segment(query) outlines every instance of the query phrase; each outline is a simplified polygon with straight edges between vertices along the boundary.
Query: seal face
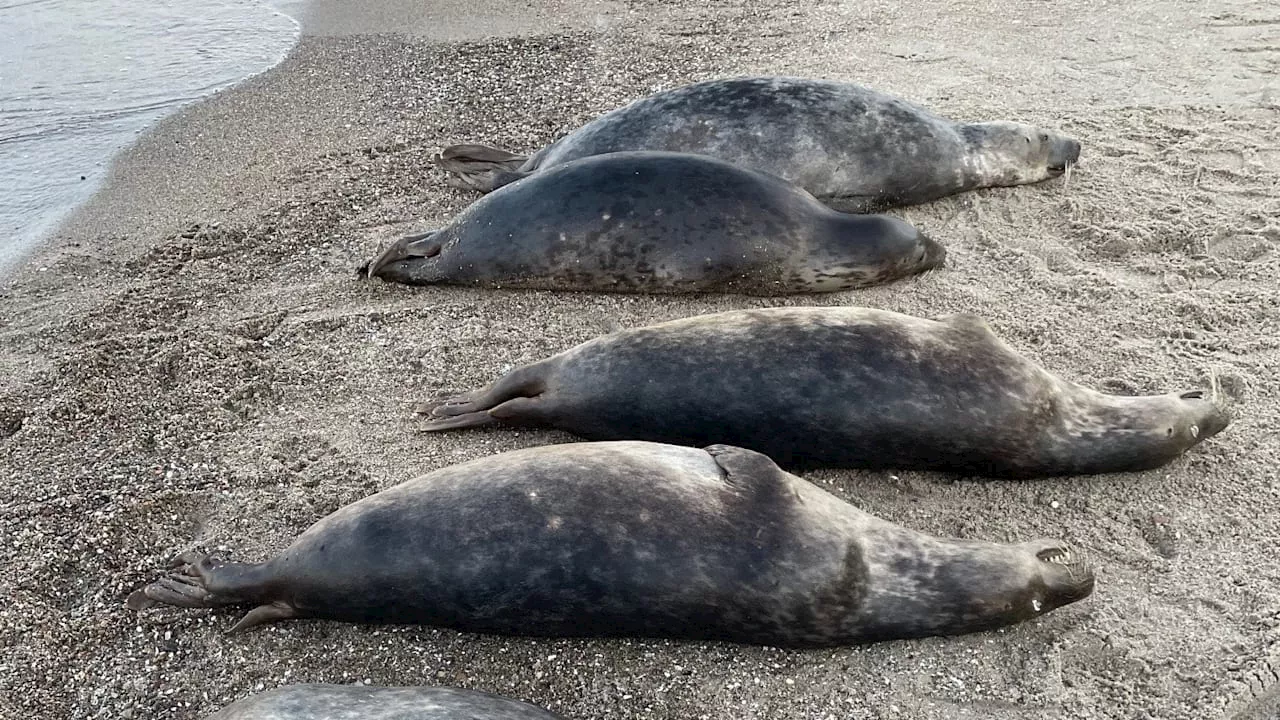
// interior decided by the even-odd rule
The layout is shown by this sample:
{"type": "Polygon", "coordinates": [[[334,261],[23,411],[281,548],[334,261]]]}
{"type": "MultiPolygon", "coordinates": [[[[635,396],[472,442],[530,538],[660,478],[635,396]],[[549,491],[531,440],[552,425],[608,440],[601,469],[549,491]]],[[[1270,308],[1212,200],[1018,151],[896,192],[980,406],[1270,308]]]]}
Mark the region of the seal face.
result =
{"type": "Polygon", "coordinates": [[[743,77],[699,82],[648,96],[601,116],[528,158],[481,145],[456,145],[445,148],[435,161],[461,185],[487,192],[515,180],[573,160],[604,153],[634,150],[661,150],[703,154],[790,180],[831,206],[851,212],[867,212],[894,206],[917,204],[976,188],[1036,183],[1060,175],[1079,158],[1080,144],[1075,140],[1038,127],[1012,122],[958,123],[936,115],[922,107],[860,85],[823,80],[782,77],[743,77]]]}
{"type": "Polygon", "coordinates": [[[642,636],[802,647],[971,632],[1020,622],[1089,595],[1094,577],[1079,555],[1060,541],[1043,540],[1011,545],[934,538],[881,520],[778,468],[768,457],[728,445],[698,449],[638,441],[543,446],[491,456],[432,472],[344,507],[313,525],[280,554],[262,564],[220,563],[193,552],[178,558],[179,569],[131,595],[128,605],[139,610],[157,602],[186,607],[257,604],[232,631],[274,619],[304,617],[363,622],[422,623],[476,632],[545,636],[642,636]]]}
{"type": "Polygon", "coordinates": [[[832,291],[883,283],[942,265],[945,250],[904,221],[885,216],[846,215],[831,210],[788,181],[703,156],[679,153],[635,152],[594,156],[561,165],[483,197],[439,231],[400,239],[367,266],[367,275],[410,284],[452,284],[568,290],[666,293],[719,291],[763,295],[832,291]]]}
{"type": "Polygon", "coordinates": [[[764,452],[786,467],[832,466],[857,468],[942,470],[996,477],[1032,477],[1144,470],[1159,466],[1228,426],[1229,419],[1214,397],[1202,390],[1143,397],[1109,396],[1060,379],[1016,353],[976,317],[965,315],[928,319],[857,307],[794,308],[729,312],[695,317],[606,335],[539,362],[513,370],[485,389],[423,405],[427,430],[443,430],[496,423],[555,427],[594,440],[633,439],[693,445],[722,441],[764,452]]]}
{"type": "Polygon", "coordinates": [[[285,686],[264,692],[234,702],[206,719],[209,720],[561,720],[560,716],[533,705],[484,692],[447,687],[381,687],[308,683],[285,686]]]}

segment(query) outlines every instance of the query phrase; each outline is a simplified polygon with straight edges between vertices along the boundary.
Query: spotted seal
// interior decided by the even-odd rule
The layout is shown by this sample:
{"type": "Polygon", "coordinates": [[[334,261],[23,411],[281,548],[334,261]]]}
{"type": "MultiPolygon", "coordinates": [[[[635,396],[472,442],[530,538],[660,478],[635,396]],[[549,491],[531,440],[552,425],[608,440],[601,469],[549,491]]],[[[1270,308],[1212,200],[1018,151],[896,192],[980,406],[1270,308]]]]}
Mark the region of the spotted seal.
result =
{"type": "Polygon", "coordinates": [[[1059,176],[1080,157],[1080,142],[1046,129],[1008,121],[962,123],[943,118],[918,105],[860,85],[826,80],[783,77],[745,77],[704,81],[650,95],[602,115],[527,158],[484,145],[455,145],[445,148],[435,160],[457,183],[486,193],[511,182],[584,157],[626,150],[664,150],[704,154],[789,179],[832,207],[851,212],[866,212],[897,206],[917,204],[977,188],[1029,184],[1059,176]]]}
{"type": "Polygon", "coordinates": [[[794,307],[730,312],[694,317],[606,335],[539,362],[514,369],[485,389],[421,405],[428,430],[444,430],[497,423],[556,427],[595,440],[636,439],[692,445],[724,442],[760,450],[790,469],[819,466],[953,471],[995,477],[1032,477],[1144,470],[1159,466],[1226,427],[1229,419],[1212,394],[1199,390],[1144,397],[1106,395],[1058,378],[1016,353],[980,319],[968,314],[926,319],[885,311],[853,307],[794,307]]]}
{"type": "Polygon", "coordinates": [[[833,291],[884,283],[942,265],[944,248],[900,219],[879,215],[847,215],[830,209],[790,182],[708,157],[683,153],[631,152],[592,156],[563,164],[480,198],[441,230],[399,239],[366,266],[365,274],[403,283],[590,291],[669,293],[726,292],[761,295],[833,291]]]}
{"type": "Polygon", "coordinates": [[[256,604],[231,631],[282,618],[321,618],[356,622],[421,623],[475,632],[533,636],[623,636],[725,641],[785,647],[816,647],[993,629],[1038,616],[1089,595],[1094,577],[1079,553],[1057,539],[1008,544],[935,538],[876,518],[780,468],[760,452],[719,445],[703,449],[632,441],[541,446],[489,456],[429,473],[346,506],[316,523],[273,559],[257,564],[218,562],[196,552],[180,555],[178,569],[131,595],[128,605],[139,610],[157,602],[186,607],[256,604]]]}
{"type": "Polygon", "coordinates": [[[450,687],[386,687],[304,683],[285,686],[253,695],[235,702],[210,716],[205,720],[564,720],[560,716],[531,704],[484,692],[450,687]]]}

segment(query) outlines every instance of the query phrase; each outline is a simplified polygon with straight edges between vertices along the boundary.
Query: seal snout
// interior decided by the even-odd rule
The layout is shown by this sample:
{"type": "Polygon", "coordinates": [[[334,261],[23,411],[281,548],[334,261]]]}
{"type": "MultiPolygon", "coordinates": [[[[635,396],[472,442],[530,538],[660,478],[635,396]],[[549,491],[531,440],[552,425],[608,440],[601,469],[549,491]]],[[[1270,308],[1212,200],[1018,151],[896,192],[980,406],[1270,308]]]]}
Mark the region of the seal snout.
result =
{"type": "Polygon", "coordinates": [[[1039,613],[1081,600],[1091,594],[1094,588],[1095,577],[1091,567],[1081,551],[1062,541],[1049,539],[1028,543],[1040,565],[1040,573],[1045,586],[1045,595],[1040,608],[1035,608],[1039,613]]]}
{"type": "Polygon", "coordinates": [[[1200,442],[1221,432],[1230,424],[1230,415],[1225,407],[1219,402],[1216,393],[1200,389],[1178,393],[1177,398],[1191,406],[1190,424],[1186,429],[1194,443],[1200,442]]]}
{"type": "Polygon", "coordinates": [[[918,233],[919,238],[919,242],[922,247],[923,254],[920,262],[922,270],[930,270],[943,267],[945,264],[947,253],[945,246],[923,233],[918,233]]]}
{"type": "Polygon", "coordinates": [[[1076,140],[1065,137],[1052,138],[1047,165],[1048,171],[1054,176],[1064,174],[1068,167],[1077,163],[1081,152],[1081,144],[1076,140]]]}

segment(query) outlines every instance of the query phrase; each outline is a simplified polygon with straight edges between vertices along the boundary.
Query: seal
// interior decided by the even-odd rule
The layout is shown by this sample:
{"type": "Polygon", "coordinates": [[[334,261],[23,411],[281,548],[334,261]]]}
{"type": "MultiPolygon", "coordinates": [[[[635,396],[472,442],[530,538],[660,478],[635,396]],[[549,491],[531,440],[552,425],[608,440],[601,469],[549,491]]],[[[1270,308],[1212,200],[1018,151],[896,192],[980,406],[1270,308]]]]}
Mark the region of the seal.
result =
{"type": "Polygon", "coordinates": [[[730,312],[694,317],[606,335],[539,362],[514,369],[483,390],[422,404],[426,430],[444,430],[500,423],[554,427],[594,440],[633,439],[694,445],[721,441],[761,451],[788,468],[829,467],[936,470],[1015,478],[1135,471],[1158,467],[1228,426],[1228,416],[1213,392],[1199,390],[1144,397],[1109,396],[1058,378],[1018,354],[975,315],[953,315],[929,319],[858,307],[794,307],[730,312]]]}
{"type": "Polygon", "coordinates": [[[484,692],[448,687],[383,687],[307,683],[284,686],[239,700],[210,716],[205,720],[340,720],[344,718],[364,720],[564,720],[561,716],[531,704],[484,692]]]}
{"type": "Polygon", "coordinates": [[[131,595],[129,605],[137,610],[158,602],[185,607],[256,604],[231,632],[274,619],[307,617],[358,622],[421,623],[473,632],[532,636],[665,638],[790,647],[817,647],[988,630],[1042,615],[1091,594],[1095,577],[1079,553],[1057,539],[1008,544],[935,538],[879,519],[780,469],[771,459],[754,451],[719,445],[702,449],[632,441],[542,446],[495,455],[441,469],[346,506],[313,525],[280,554],[261,564],[218,562],[198,553],[184,553],[174,571],[131,595]]]}
{"type": "Polygon", "coordinates": [[[942,265],[946,250],[904,221],[883,215],[848,215],[831,210],[788,181],[704,156],[683,153],[630,152],[600,155],[566,163],[482,197],[439,231],[401,238],[365,267],[366,275],[409,284],[451,284],[534,289],[663,293],[730,292],[761,295],[835,291],[884,283],[942,265]]]}
{"type": "Polygon", "coordinates": [[[481,145],[454,145],[445,148],[434,162],[451,174],[454,184],[488,192],[513,181],[583,157],[627,150],[662,150],[703,154],[789,179],[832,207],[851,212],[869,212],[895,206],[912,205],[979,188],[1037,183],[1063,174],[1079,158],[1080,144],[1074,139],[1031,125],[1005,121],[962,123],[943,118],[916,104],[859,85],[825,80],[783,77],[745,77],[705,81],[653,94],[600,116],[529,157],[481,145]]]}

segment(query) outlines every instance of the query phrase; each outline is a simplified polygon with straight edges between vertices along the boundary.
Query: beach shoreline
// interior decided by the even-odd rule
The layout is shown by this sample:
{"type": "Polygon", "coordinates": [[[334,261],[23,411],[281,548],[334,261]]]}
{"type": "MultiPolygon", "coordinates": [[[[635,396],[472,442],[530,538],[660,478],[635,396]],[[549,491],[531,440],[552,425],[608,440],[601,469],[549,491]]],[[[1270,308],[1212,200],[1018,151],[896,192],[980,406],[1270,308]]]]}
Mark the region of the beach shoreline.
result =
{"type": "Polygon", "coordinates": [[[292,682],[459,685],[525,699],[571,718],[1200,718],[1222,713],[1277,656],[1280,566],[1266,541],[1280,534],[1280,397],[1274,378],[1280,363],[1280,125],[1265,3],[1244,1],[1205,17],[1176,2],[1144,2],[1121,13],[1090,3],[929,2],[906,15],[879,3],[680,3],[523,4],[493,36],[480,21],[505,6],[448,4],[446,20],[391,2],[355,21],[337,11],[304,20],[304,37],[280,65],[163,119],[118,158],[107,182],[0,291],[0,473],[11,486],[0,506],[3,605],[0,609],[0,709],[18,717],[196,719],[256,690],[292,682]],[[225,638],[238,611],[126,610],[123,598],[159,573],[170,555],[199,545],[244,561],[266,558],[328,511],[427,471],[487,454],[574,438],[548,430],[421,434],[410,411],[416,401],[485,384],[505,371],[617,328],[739,307],[858,304],[921,315],[976,312],[1019,351],[1062,377],[1113,393],[1156,393],[1217,382],[1234,402],[1232,427],[1168,466],[1142,474],[1005,483],[919,473],[815,472],[805,477],[873,514],[937,535],[1004,541],[1059,536],[1086,551],[1099,569],[1092,598],[1003,631],[805,653],[699,642],[500,639],[435,629],[295,621],[225,638]],[[656,297],[407,287],[357,279],[355,270],[396,234],[439,225],[477,197],[450,187],[429,160],[443,145],[470,140],[525,153],[631,98],[703,78],[757,73],[818,76],[868,83],[963,120],[1010,119],[1053,127],[1082,139],[1082,164],[1067,180],[977,192],[895,212],[949,247],[948,269],[873,290],[794,298],[656,297]]]}

